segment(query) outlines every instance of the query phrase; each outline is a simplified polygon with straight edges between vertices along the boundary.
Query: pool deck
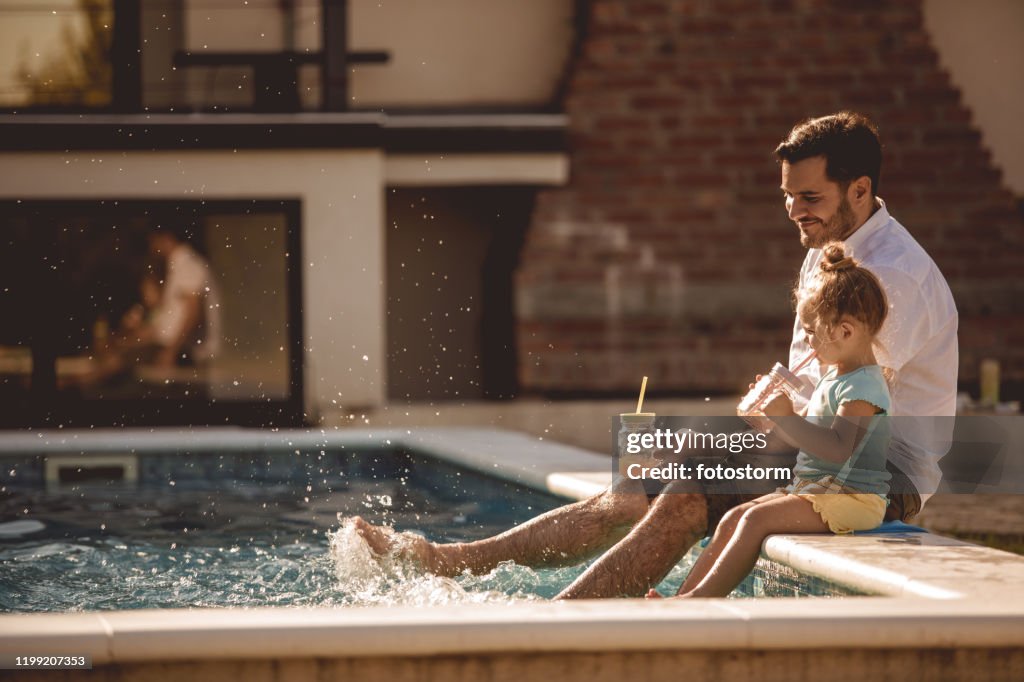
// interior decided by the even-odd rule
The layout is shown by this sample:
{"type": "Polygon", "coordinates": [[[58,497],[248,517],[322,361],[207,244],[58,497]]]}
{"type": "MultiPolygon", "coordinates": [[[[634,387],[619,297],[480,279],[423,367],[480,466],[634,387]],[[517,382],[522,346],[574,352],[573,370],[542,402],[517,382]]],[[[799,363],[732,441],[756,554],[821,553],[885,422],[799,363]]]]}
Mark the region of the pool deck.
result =
{"type": "Polygon", "coordinates": [[[505,652],[697,650],[828,648],[838,646],[866,649],[963,647],[1008,648],[1024,646],[1020,605],[1003,602],[973,603],[951,611],[948,602],[913,598],[876,599],[852,598],[821,600],[820,599],[704,600],[690,603],[619,600],[538,603],[435,606],[428,609],[385,607],[330,609],[293,609],[289,608],[161,610],[5,616],[0,619],[0,653],[90,653],[94,663],[246,658],[256,653],[269,658],[357,656],[417,656],[493,652],[505,652]]]}
{"type": "MultiPolygon", "coordinates": [[[[821,651],[838,649],[867,652],[910,650],[1010,652],[987,679],[1024,679],[1024,557],[926,533],[898,533],[862,536],[772,536],[763,546],[763,556],[806,573],[882,598],[856,597],[822,599],[702,600],[687,603],[620,600],[403,608],[291,609],[217,609],[0,615],[0,654],[52,653],[91,654],[95,664],[252,659],[374,659],[570,652],[607,656],[612,652],[662,651],[707,656],[724,651],[821,651]]],[[[133,452],[180,450],[204,451],[221,449],[259,451],[366,444],[406,447],[483,473],[577,500],[603,489],[612,480],[607,457],[518,432],[473,428],[264,431],[218,428],[189,430],[56,432],[11,434],[0,437],[0,458],[5,454],[133,452]]]]}

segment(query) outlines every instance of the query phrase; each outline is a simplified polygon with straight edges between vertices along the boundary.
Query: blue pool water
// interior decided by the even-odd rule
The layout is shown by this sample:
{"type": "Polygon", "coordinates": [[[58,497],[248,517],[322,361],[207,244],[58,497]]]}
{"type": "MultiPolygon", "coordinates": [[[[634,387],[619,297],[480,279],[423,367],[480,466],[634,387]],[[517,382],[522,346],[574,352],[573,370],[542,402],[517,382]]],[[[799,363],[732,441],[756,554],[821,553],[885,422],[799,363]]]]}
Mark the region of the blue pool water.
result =
{"type": "MultiPolygon", "coordinates": [[[[359,514],[368,520],[422,533],[431,540],[458,541],[489,537],[565,502],[561,499],[490,478],[434,460],[397,451],[363,449],[358,451],[295,451],[270,454],[200,453],[138,456],[138,482],[90,480],[46,487],[41,457],[4,458],[0,486],[0,611],[9,612],[229,606],[310,606],[508,601],[550,598],[576,578],[586,566],[536,570],[508,563],[485,575],[448,579],[423,574],[412,566],[377,561],[361,539],[339,523],[339,518],[359,514]]],[[[783,572],[762,572],[748,580],[740,593],[771,594],[827,593],[783,572]]],[[[692,556],[672,571],[660,589],[670,593],[683,579],[692,556]]]]}

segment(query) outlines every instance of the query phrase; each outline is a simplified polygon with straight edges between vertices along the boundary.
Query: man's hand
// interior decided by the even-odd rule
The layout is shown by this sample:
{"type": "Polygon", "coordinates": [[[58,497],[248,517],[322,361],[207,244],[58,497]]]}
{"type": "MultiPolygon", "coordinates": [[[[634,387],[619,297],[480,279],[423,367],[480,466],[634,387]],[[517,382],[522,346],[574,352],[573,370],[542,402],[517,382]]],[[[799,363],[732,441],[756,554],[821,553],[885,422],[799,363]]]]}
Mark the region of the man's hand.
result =
{"type": "Polygon", "coordinates": [[[121,329],[127,334],[127,333],[141,328],[145,319],[145,310],[141,304],[135,304],[123,315],[120,325],[121,329]]]}

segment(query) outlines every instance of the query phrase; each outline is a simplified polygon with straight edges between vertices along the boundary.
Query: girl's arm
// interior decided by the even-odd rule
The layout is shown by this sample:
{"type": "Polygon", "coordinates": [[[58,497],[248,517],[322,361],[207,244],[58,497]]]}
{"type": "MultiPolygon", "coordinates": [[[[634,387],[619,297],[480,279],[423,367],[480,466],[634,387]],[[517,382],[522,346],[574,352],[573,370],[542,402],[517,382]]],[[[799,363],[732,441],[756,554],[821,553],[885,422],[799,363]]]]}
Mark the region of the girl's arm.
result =
{"type": "Polygon", "coordinates": [[[765,407],[764,412],[775,423],[775,431],[788,443],[820,459],[837,463],[844,463],[853,454],[869,426],[871,420],[879,411],[876,406],[866,401],[858,400],[847,401],[840,405],[837,415],[830,426],[819,426],[803,418],[797,418],[787,397],[783,396],[775,399],[765,407]]]}

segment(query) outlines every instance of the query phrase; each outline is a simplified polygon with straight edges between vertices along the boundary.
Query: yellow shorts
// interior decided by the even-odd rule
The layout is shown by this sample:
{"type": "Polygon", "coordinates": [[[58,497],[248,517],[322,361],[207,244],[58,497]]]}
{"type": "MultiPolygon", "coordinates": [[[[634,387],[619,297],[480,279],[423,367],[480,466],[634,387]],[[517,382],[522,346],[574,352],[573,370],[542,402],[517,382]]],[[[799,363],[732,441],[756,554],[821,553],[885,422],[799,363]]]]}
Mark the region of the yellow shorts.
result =
{"type": "Polygon", "coordinates": [[[794,494],[808,501],[833,533],[842,534],[873,529],[882,523],[886,509],[886,501],[875,493],[859,493],[850,488],[835,485],[833,478],[829,476],[816,481],[800,480],[783,489],[787,494],[794,494]]]}

